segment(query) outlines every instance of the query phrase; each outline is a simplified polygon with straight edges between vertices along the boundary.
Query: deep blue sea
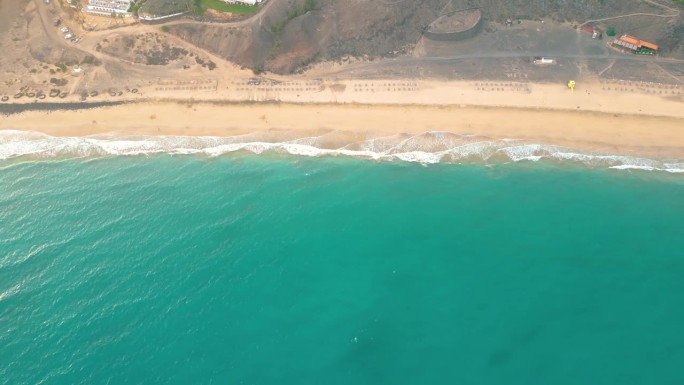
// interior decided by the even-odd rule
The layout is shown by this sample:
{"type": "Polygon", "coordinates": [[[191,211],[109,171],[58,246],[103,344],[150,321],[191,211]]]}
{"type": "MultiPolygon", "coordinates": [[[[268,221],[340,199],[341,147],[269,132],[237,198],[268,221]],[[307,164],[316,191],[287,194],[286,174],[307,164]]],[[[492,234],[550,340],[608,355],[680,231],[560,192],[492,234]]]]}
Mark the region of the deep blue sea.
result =
{"type": "Polygon", "coordinates": [[[423,165],[398,161],[380,162],[339,157],[310,158],[276,154],[248,155],[237,153],[222,156],[178,155],[15,158],[0,161],[0,384],[523,384],[566,385],[684,384],[684,177],[661,172],[614,170],[567,162],[472,163],[423,165]]]}

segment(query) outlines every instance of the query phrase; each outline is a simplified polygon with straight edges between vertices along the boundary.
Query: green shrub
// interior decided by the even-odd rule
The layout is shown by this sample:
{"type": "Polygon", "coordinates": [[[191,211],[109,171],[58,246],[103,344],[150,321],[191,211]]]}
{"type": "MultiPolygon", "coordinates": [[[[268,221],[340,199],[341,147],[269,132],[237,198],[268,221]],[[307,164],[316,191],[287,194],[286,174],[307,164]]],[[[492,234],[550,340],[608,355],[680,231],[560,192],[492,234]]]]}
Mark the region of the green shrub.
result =
{"type": "Polygon", "coordinates": [[[204,9],[209,8],[222,12],[227,12],[237,14],[253,14],[257,12],[259,8],[256,6],[252,6],[240,4],[230,4],[225,2],[221,0],[194,0],[195,6],[199,6],[204,9]]]}

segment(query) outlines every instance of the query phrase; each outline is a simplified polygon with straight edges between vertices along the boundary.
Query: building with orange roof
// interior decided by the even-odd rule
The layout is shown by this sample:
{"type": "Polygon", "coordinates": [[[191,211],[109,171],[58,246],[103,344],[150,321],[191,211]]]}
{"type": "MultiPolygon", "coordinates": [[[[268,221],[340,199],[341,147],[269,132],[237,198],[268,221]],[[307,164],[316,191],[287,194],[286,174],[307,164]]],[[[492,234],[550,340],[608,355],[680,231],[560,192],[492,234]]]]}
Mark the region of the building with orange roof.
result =
{"type": "Polygon", "coordinates": [[[635,53],[644,54],[654,54],[658,52],[659,46],[655,44],[641,40],[633,36],[627,35],[625,34],[618,38],[613,41],[614,46],[623,48],[631,51],[635,53]]]}
{"type": "Polygon", "coordinates": [[[659,46],[655,44],[644,41],[640,41],[642,47],[647,48],[651,50],[656,52],[659,50],[659,46]]]}

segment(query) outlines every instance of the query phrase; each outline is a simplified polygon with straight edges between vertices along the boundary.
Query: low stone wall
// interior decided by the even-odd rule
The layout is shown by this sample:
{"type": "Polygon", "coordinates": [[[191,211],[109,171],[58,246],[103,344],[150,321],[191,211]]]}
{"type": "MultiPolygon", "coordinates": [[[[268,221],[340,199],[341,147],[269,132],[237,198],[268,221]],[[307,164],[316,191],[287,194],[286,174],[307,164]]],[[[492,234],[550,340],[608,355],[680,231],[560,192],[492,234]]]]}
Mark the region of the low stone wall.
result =
{"type": "Polygon", "coordinates": [[[457,41],[467,39],[475,36],[481,31],[483,23],[483,19],[480,13],[480,16],[473,26],[467,29],[451,32],[433,32],[429,31],[429,26],[423,31],[423,35],[427,38],[432,40],[441,41],[457,41]]]}

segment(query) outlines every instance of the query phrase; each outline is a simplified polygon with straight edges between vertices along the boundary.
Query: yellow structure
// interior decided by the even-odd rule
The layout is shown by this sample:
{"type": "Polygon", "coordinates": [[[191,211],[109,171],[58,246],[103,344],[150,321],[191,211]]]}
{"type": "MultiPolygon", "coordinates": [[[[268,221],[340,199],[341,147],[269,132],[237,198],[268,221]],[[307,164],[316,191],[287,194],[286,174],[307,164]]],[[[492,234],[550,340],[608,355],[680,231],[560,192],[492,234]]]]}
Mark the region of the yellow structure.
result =
{"type": "Polygon", "coordinates": [[[570,88],[571,92],[574,92],[574,88],[576,83],[575,82],[574,80],[570,80],[568,83],[568,87],[570,88]]]}

